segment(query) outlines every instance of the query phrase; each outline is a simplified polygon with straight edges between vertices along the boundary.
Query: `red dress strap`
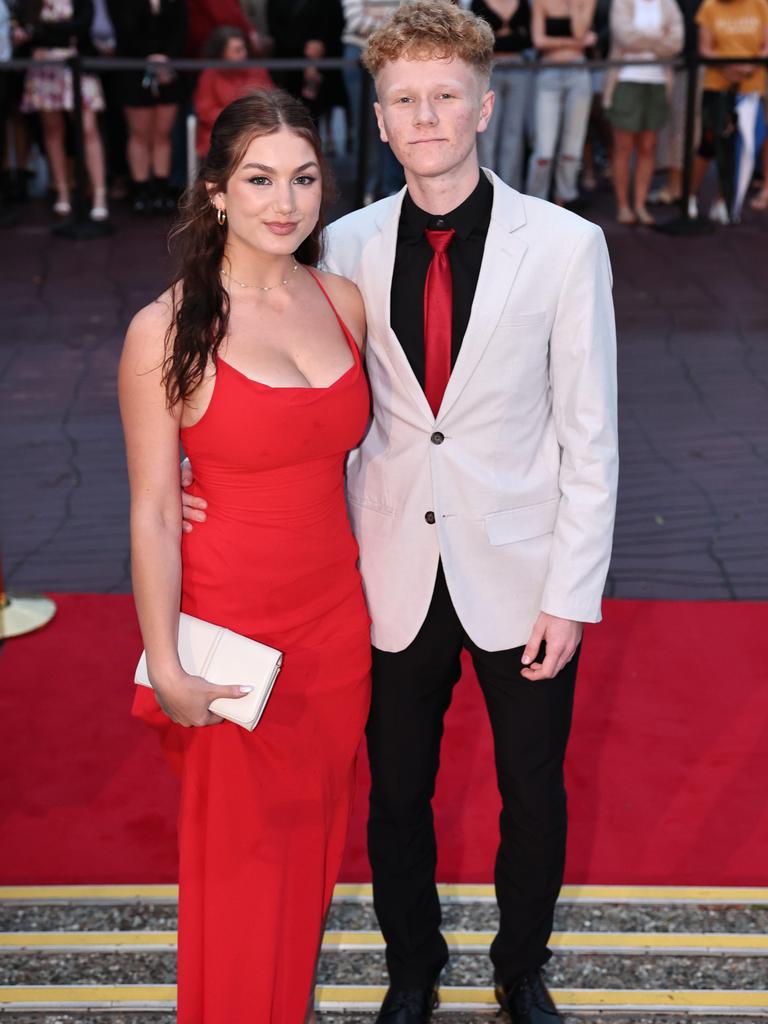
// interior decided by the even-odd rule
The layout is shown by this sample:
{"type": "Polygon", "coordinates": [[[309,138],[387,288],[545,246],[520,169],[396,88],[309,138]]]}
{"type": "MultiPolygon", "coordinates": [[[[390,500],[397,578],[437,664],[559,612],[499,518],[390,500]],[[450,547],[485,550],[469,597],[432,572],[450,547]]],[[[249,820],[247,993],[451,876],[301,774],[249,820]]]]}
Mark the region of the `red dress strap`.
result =
{"type": "Polygon", "coordinates": [[[339,313],[325,288],[317,275],[310,267],[305,265],[306,269],[321,291],[333,312],[352,350],[356,363],[359,359],[360,355],[359,347],[354,337],[339,313]]]}

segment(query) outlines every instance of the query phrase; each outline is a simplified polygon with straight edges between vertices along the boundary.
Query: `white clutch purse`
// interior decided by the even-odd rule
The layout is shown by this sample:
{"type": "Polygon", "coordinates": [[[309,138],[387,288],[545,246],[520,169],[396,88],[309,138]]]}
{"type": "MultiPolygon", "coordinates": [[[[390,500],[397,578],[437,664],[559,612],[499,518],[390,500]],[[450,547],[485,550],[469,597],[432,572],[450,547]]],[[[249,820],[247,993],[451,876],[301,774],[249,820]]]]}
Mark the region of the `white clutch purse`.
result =
{"type": "MultiPolygon", "coordinates": [[[[179,659],[184,670],[189,674],[199,676],[214,685],[240,685],[253,687],[252,692],[240,698],[216,698],[209,706],[209,710],[219,716],[252,731],[260,719],[282,665],[282,652],[227,629],[181,612],[179,621],[178,640],[179,659]]],[[[147,667],[146,652],[143,652],[134,676],[136,684],[152,688],[147,667]]]]}

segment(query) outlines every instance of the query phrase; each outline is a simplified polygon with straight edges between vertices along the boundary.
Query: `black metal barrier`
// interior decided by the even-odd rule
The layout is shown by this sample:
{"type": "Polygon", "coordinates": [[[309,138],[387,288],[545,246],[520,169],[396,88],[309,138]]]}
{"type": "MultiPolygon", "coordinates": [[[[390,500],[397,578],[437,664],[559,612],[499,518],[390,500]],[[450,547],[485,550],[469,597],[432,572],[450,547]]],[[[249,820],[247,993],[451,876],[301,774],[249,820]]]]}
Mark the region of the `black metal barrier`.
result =
{"type": "MultiPolygon", "coordinates": [[[[698,74],[701,67],[734,64],[768,65],[768,59],[735,57],[703,58],[695,53],[670,59],[648,60],[596,60],[556,63],[500,57],[495,64],[522,73],[537,72],[555,67],[559,69],[583,69],[592,71],[629,66],[669,67],[686,72],[683,185],[679,217],[659,227],[673,234],[695,234],[712,229],[704,220],[690,218],[689,202],[692,192],[698,74]]],[[[88,216],[81,85],[83,72],[105,73],[128,70],[145,71],[154,64],[142,59],[83,57],[75,54],[65,61],[73,76],[73,128],[75,167],[75,184],[72,219],[54,228],[56,235],[69,238],[99,237],[113,230],[111,224],[92,222],[88,216]]],[[[372,80],[365,71],[361,77],[361,98],[357,137],[356,181],[354,198],[357,208],[363,205],[367,177],[369,125],[372,114],[372,80]]],[[[356,59],[253,59],[236,63],[237,68],[263,68],[271,71],[316,69],[335,70],[360,66],[356,59]]],[[[154,63],[155,67],[184,71],[198,72],[207,68],[234,69],[231,61],[204,59],[176,59],[154,63]]],[[[22,71],[45,64],[62,64],[61,60],[12,59],[0,63],[0,74],[22,71]]]]}

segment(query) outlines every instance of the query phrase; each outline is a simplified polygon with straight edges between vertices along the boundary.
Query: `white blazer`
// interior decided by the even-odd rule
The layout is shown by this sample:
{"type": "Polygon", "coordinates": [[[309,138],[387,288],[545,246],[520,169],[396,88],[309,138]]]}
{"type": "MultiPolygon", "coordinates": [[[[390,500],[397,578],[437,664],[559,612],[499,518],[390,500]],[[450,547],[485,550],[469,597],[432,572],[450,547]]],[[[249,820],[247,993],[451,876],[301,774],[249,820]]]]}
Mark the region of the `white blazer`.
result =
{"type": "Polygon", "coordinates": [[[346,216],[329,226],[327,268],[356,282],[364,298],[368,321],[366,361],[373,394],[373,418],[362,445],[350,454],[347,470],[348,500],[377,649],[395,653],[413,641],[428,611],[440,558],[451,597],[466,634],[481,648],[492,652],[525,644],[539,611],[578,621],[598,621],[611,548],[618,468],[616,405],[615,336],[609,257],[601,229],[552,204],[520,194],[486,170],[494,189],[492,215],[469,324],[437,417],[433,413],[390,324],[390,293],[403,192],[346,216]]]}

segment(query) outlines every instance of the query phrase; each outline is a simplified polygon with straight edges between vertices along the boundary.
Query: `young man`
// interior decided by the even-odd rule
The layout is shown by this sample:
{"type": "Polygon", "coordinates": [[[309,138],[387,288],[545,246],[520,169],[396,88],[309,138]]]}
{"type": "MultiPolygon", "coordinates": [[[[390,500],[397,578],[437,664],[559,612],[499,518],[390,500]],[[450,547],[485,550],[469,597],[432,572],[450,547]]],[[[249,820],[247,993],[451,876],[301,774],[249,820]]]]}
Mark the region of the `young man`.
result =
{"type": "Polygon", "coordinates": [[[422,1024],[432,1014],[438,977],[448,958],[435,882],[436,848],[431,808],[443,725],[464,647],[471,653],[492,723],[498,783],[503,803],[496,871],[500,926],[491,951],[499,1000],[515,1024],[553,1024],[560,1019],[541,977],[565,855],[566,810],[563,774],[582,622],[597,621],[611,545],[616,489],[615,340],[609,261],[600,229],[559,207],[518,194],[477,164],[476,135],[486,129],[494,101],[488,87],[494,37],[484,21],[444,0],[416,0],[402,6],[370,37],[365,60],[376,81],[378,127],[405,169],[407,189],[330,225],[328,268],[355,280],[364,295],[368,322],[367,365],[373,392],[373,422],[348,464],[348,497],[373,626],[373,698],[367,733],[372,779],[369,838],[376,910],[386,942],[390,985],[378,1024],[422,1024]]]}

